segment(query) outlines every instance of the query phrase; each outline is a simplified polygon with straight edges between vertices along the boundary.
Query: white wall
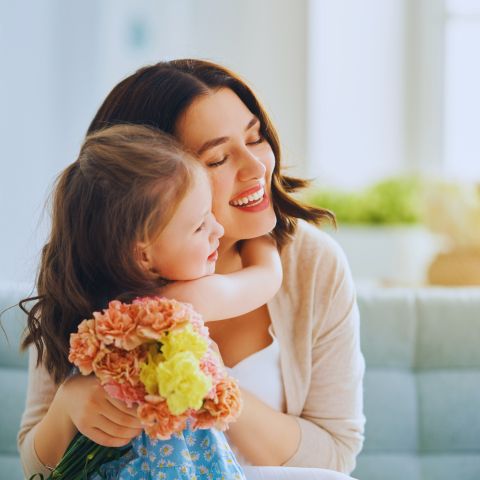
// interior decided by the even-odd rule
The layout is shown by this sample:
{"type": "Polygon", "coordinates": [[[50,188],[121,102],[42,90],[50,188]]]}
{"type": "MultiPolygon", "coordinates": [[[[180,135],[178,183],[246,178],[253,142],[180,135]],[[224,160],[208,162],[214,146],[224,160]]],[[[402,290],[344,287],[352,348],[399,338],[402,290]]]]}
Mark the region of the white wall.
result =
{"type": "Polygon", "coordinates": [[[305,94],[307,0],[131,0],[83,0],[79,2],[72,0],[0,0],[0,43],[2,50],[0,69],[1,201],[0,280],[33,281],[39,253],[49,227],[48,217],[40,218],[46,196],[56,174],[74,159],[88,124],[105,95],[122,78],[140,66],[163,59],[192,56],[211,59],[225,64],[240,73],[251,82],[277,124],[291,163],[300,165],[294,173],[302,172],[306,141],[305,94]]]}
{"type": "Polygon", "coordinates": [[[406,20],[408,0],[310,0],[309,97],[308,112],[309,143],[308,147],[309,173],[327,183],[348,188],[362,186],[383,176],[395,174],[405,169],[407,130],[406,92],[407,86],[406,41],[407,29],[406,20]]]}

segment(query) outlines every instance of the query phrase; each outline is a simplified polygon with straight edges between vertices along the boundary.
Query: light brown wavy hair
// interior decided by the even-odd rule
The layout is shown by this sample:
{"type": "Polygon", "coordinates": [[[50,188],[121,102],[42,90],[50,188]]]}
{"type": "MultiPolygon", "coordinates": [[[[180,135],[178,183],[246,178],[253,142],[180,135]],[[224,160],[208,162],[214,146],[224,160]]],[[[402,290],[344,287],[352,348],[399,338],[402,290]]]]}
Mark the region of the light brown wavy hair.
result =
{"type": "Polygon", "coordinates": [[[139,264],[135,249],[138,241],[153,240],[170,220],[180,202],[192,186],[201,164],[182,149],[172,137],[153,128],[135,125],[118,125],[91,133],[85,140],[77,160],[65,169],[58,178],[53,193],[51,234],[42,252],[37,282],[37,296],[22,300],[19,305],[29,315],[22,349],[34,343],[38,351],[38,364],[43,363],[56,382],[61,383],[73,369],[68,359],[69,337],[83,319],[91,317],[92,312],[105,308],[108,302],[116,298],[124,299],[156,293],[165,281],[144,270],[139,264]],[[32,308],[26,308],[33,301],[32,308]]]}
{"type": "Polygon", "coordinates": [[[306,204],[294,198],[291,194],[308,186],[309,181],[284,175],[281,170],[281,152],[279,139],[275,128],[266,111],[248,85],[234,73],[223,67],[211,62],[194,59],[185,59],[163,62],[142,68],[116,85],[104,101],[87,130],[91,133],[108,125],[124,122],[150,125],[175,136],[178,118],[198,97],[221,88],[228,88],[235,92],[247,107],[260,121],[262,135],[269,143],[274,153],[276,161],[272,179],[272,198],[277,221],[273,234],[280,249],[295,232],[298,217],[316,225],[325,220],[335,224],[335,218],[332,212],[306,204]]]}

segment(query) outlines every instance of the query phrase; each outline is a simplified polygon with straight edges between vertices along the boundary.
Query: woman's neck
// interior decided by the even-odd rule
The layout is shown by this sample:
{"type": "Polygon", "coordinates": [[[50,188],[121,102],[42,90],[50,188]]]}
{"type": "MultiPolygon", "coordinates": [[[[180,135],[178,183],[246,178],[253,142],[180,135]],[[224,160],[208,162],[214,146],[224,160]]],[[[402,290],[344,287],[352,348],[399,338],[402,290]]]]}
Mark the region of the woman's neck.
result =
{"type": "Polygon", "coordinates": [[[238,252],[237,245],[237,241],[228,239],[222,238],[218,251],[219,253],[219,257],[216,264],[215,272],[219,274],[224,274],[229,273],[240,270],[242,266],[241,258],[238,252]]]}

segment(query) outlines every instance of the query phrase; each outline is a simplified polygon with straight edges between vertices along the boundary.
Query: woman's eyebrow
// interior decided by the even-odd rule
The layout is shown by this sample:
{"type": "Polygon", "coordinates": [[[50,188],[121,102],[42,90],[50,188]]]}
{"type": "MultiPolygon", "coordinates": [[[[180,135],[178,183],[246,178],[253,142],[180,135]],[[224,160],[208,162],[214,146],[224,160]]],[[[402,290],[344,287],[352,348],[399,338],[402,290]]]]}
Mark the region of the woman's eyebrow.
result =
{"type": "MultiPolygon", "coordinates": [[[[215,147],[228,141],[230,137],[219,137],[208,141],[203,144],[197,152],[198,157],[199,156],[209,149],[215,147]]],[[[259,122],[258,118],[255,115],[249,122],[244,130],[247,131],[259,122]]]]}
{"type": "Polygon", "coordinates": [[[218,137],[218,138],[210,140],[204,143],[201,147],[197,152],[198,157],[199,156],[207,150],[214,147],[219,145],[228,141],[229,137],[218,137]]]}
{"type": "Polygon", "coordinates": [[[245,131],[247,131],[259,122],[258,118],[255,115],[250,121],[247,126],[246,125],[245,131]]]}

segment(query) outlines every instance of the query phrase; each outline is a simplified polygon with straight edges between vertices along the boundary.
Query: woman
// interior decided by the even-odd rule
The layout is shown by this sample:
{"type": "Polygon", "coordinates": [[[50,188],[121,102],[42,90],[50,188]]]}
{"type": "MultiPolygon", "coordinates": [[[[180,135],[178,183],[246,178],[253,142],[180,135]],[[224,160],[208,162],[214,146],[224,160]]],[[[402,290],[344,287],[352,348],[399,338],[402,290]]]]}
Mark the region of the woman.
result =
{"type": "MultiPolygon", "coordinates": [[[[240,418],[229,430],[230,441],[245,465],[296,467],[309,467],[314,470],[290,471],[288,478],[330,478],[321,468],[350,474],[363,441],[362,384],[364,364],[359,345],[359,322],[352,280],[343,254],[331,239],[311,225],[333,217],[329,212],[303,205],[289,194],[307,183],[281,174],[279,141],[274,128],[263,108],[247,85],[223,67],[199,60],[178,60],[143,68],[117,85],[108,96],[89,127],[89,133],[111,124],[126,122],[151,125],[175,136],[205,165],[210,174],[213,191],[213,211],[225,230],[219,249],[218,273],[228,273],[242,268],[237,246],[241,240],[272,232],[280,247],[284,276],[282,288],[271,302],[243,316],[209,325],[212,338],[217,342],[224,362],[243,387],[244,409],[240,418]]],[[[71,422],[99,443],[118,446],[125,444],[138,433],[129,413],[112,404],[106,405],[101,392],[90,379],[78,379],[63,390],[63,396],[76,400],[71,422]],[[94,417],[100,404],[106,416],[115,420],[116,428],[108,432],[99,432],[94,426],[94,417]]],[[[19,443],[24,463],[38,461],[37,454],[44,464],[54,464],[60,457],[71,434],[71,425],[56,433],[56,448],[43,446],[40,455],[34,427],[54,402],[46,395],[41,406],[30,394],[19,437],[19,443]]],[[[282,469],[251,470],[251,475],[273,474],[270,478],[281,478],[282,469]]]]}

